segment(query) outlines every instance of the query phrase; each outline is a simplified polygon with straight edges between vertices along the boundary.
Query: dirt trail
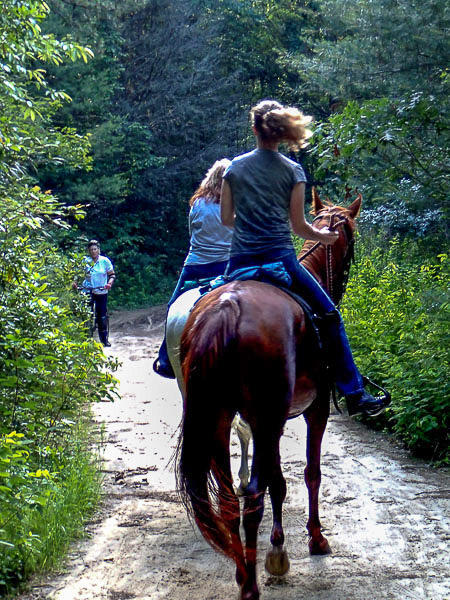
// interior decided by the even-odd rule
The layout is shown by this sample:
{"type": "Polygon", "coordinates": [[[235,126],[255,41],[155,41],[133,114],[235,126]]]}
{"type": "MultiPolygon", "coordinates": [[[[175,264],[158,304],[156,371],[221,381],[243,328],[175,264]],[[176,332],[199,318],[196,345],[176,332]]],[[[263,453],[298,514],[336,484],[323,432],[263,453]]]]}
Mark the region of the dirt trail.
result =
{"type": "MultiPolygon", "coordinates": [[[[113,321],[111,353],[122,361],[119,377],[122,399],[113,403],[101,403],[94,408],[97,422],[105,424],[105,495],[102,507],[88,527],[89,537],[73,548],[64,571],[35,583],[19,600],[228,600],[237,598],[233,565],[210,548],[191,526],[177,499],[173,472],[168,464],[176,445],[181,403],[176,383],[156,376],[150,367],[161,338],[164,312],[161,308],[119,314],[113,321]]],[[[371,432],[346,417],[332,415],[325,437],[322,468],[321,521],[334,553],[325,557],[310,557],[308,553],[305,510],[307,499],[303,478],[305,447],[303,422],[300,418],[289,422],[282,443],[282,456],[288,492],[285,508],[285,530],[291,566],[290,572],[282,580],[268,576],[263,566],[271,526],[269,501],[260,531],[259,578],[262,600],[328,600],[419,599],[442,600],[450,598],[450,567],[448,558],[450,478],[449,472],[433,471],[424,463],[414,459],[382,434],[371,432]]],[[[234,463],[238,460],[238,443],[233,439],[234,463]]]]}

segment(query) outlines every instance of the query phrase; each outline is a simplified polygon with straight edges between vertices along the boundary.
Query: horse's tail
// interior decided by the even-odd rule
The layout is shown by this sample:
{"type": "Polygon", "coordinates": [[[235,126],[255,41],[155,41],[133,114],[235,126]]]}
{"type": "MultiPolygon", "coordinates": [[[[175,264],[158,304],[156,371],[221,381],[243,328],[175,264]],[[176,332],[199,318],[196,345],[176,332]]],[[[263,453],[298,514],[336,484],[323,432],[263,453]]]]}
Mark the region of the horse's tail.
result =
{"type": "Polygon", "coordinates": [[[234,560],[239,570],[244,571],[245,561],[239,535],[239,501],[234,491],[230,475],[220,468],[229,461],[229,433],[235,410],[233,406],[235,395],[229,382],[236,367],[236,351],[237,329],[240,313],[239,303],[231,293],[226,298],[207,303],[197,314],[192,326],[186,328],[182,337],[180,350],[185,387],[184,412],[177,459],[177,482],[182,500],[189,514],[193,517],[203,536],[214,548],[234,560]]]}

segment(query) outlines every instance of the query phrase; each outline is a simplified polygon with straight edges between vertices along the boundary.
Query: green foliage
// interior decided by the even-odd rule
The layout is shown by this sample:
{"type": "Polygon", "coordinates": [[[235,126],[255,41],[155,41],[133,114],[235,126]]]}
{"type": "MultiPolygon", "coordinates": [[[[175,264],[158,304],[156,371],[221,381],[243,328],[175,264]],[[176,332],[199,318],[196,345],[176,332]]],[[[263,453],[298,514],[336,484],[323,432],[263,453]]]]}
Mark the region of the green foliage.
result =
{"type": "Polygon", "coordinates": [[[80,529],[84,518],[98,495],[98,477],[86,444],[86,428],[79,425],[87,401],[114,397],[116,362],[105,357],[100,346],[89,339],[87,328],[88,308],[82,298],[75,297],[70,287],[80,256],[61,255],[57,242],[69,227],[68,219],[78,221],[84,215],[77,203],[67,209],[49,192],[36,185],[35,173],[43,164],[89,168],[88,139],[71,128],[55,126],[53,118],[68,96],[52,88],[41,65],[45,63],[60,65],[64,60],[89,59],[90,50],[67,39],[59,41],[51,34],[42,34],[41,25],[49,10],[44,2],[17,0],[13,2],[0,2],[0,105],[2,109],[0,119],[0,396],[0,592],[9,592],[33,570],[53,562],[75,532],[80,529]]]}
{"type": "Polygon", "coordinates": [[[39,169],[39,177],[42,187],[52,189],[65,204],[79,204],[89,208],[89,216],[97,223],[94,227],[89,220],[80,225],[82,229],[97,228],[97,234],[89,236],[104,239],[111,229],[105,222],[105,211],[116,235],[117,220],[124,209],[122,205],[132,192],[143,170],[149,167],[153,162],[151,134],[148,125],[135,122],[119,111],[119,100],[123,92],[121,79],[123,70],[120,59],[123,51],[123,42],[118,21],[122,13],[108,0],[98,0],[90,5],[68,4],[61,6],[61,2],[50,2],[50,6],[55,6],[55,11],[46,22],[45,28],[62,36],[69,30],[76,33],[81,38],[88,39],[94,50],[94,57],[86,63],[78,62],[48,69],[53,85],[63,86],[73,100],[70,104],[61,105],[59,109],[53,116],[53,122],[59,127],[74,127],[89,138],[92,166],[90,170],[81,172],[75,165],[66,164],[64,169],[48,164],[39,169]]]}
{"type": "Polygon", "coordinates": [[[125,307],[133,308],[166,303],[175,285],[175,278],[168,274],[165,265],[168,257],[160,256],[150,257],[132,249],[118,254],[117,264],[119,265],[120,276],[110,295],[109,305],[112,309],[125,307]]]}
{"type": "MultiPolygon", "coordinates": [[[[82,172],[76,166],[66,162],[63,166],[48,163],[39,167],[38,174],[41,187],[52,190],[66,205],[82,205],[88,214],[86,220],[77,224],[61,242],[65,245],[78,245],[85,239],[96,238],[102,242],[102,249],[112,260],[118,274],[118,283],[112,296],[117,298],[123,289],[143,287],[141,280],[145,278],[147,291],[153,281],[137,270],[138,265],[131,261],[125,251],[139,249],[147,265],[168,235],[163,207],[169,200],[161,191],[155,190],[149,170],[164,166],[165,159],[156,157],[154,135],[149,125],[148,112],[142,120],[131,114],[127,90],[131,84],[124,84],[123,78],[125,55],[125,37],[128,33],[126,24],[122,29],[121,21],[126,18],[130,8],[126,2],[119,6],[109,0],[98,0],[88,4],[49,2],[55,9],[44,27],[63,36],[69,29],[93,48],[94,58],[86,63],[79,62],[51,68],[50,72],[53,84],[63,87],[72,96],[73,102],[62,106],[52,117],[53,123],[59,127],[75,127],[90,140],[91,168],[82,172]]],[[[144,303],[149,293],[140,291],[138,297],[144,303]]],[[[139,9],[139,3],[133,2],[133,11],[139,9]]],[[[128,295],[122,298],[122,306],[128,302],[128,295]]],[[[172,206],[171,215],[177,220],[177,215],[172,206]]],[[[172,193],[169,201],[175,201],[172,193]]]]}
{"type": "Polygon", "coordinates": [[[0,594],[13,590],[18,586],[34,571],[55,566],[71,540],[82,534],[84,523],[97,504],[100,494],[100,477],[98,459],[94,454],[89,439],[91,432],[83,420],[83,415],[79,414],[77,418],[79,425],[73,424],[70,431],[57,447],[47,446],[39,449],[40,462],[47,466],[36,468],[38,460],[32,453],[36,448],[36,441],[25,439],[24,435],[13,432],[0,436],[0,586],[0,594]]]}
{"type": "Polygon", "coordinates": [[[449,307],[448,296],[449,262],[446,253],[434,258],[426,258],[426,245],[422,243],[394,240],[386,247],[367,248],[358,261],[348,285],[342,312],[358,366],[363,373],[386,386],[392,394],[393,402],[385,417],[379,417],[379,422],[396,433],[414,453],[442,463],[449,463],[448,442],[450,399],[448,353],[449,307]]]}
{"type": "Polygon", "coordinates": [[[448,69],[449,39],[448,34],[449,14],[444,0],[434,0],[426,4],[415,0],[394,3],[389,0],[345,2],[338,0],[323,0],[320,4],[322,36],[314,35],[311,41],[313,53],[296,57],[299,67],[304,69],[303,97],[317,97],[319,105],[330,102],[329,112],[331,116],[317,126],[313,152],[318,168],[314,175],[330,193],[343,190],[344,186],[356,187],[363,192],[366,209],[382,207],[378,214],[366,212],[364,219],[374,220],[381,227],[389,231],[406,232],[422,235],[429,233],[427,228],[414,228],[414,221],[437,223],[439,215],[444,230],[448,222],[448,178],[449,88],[448,69]],[[398,227],[392,227],[393,221],[397,221],[398,227]]]}
{"type": "MultiPolygon", "coordinates": [[[[396,214],[401,226],[405,224],[406,214],[421,215],[421,219],[416,219],[416,233],[424,234],[423,219],[430,221],[431,212],[435,223],[448,205],[447,200],[450,190],[448,175],[450,164],[446,147],[449,128],[449,109],[448,99],[444,102],[417,93],[407,98],[392,100],[385,98],[369,101],[360,106],[355,102],[349,102],[342,112],[331,117],[328,121],[317,128],[314,152],[319,158],[318,177],[325,177],[328,170],[333,173],[328,182],[334,187],[343,187],[344,182],[360,190],[363,194],[366,207],[377,206],[389,206],[394,213],[396,204],[404,204],[406,211],[402,222],[400,211],[396,214]]],[[[376,221],[376,215],[365,212],[365,220],[376,221]]]]}
{"type": "MultiPolygon", "coordinates": [[[[0,560],[0,590],[7,590],[33,569],[54,559],[54,553],[63,546],[64,535],[48,555],[52,545],[45,536],[54,534],[54,528],[45,532],[40,520],[43,514],[54,514],[53,520],[64,526],[63,515],[57,515],[55,506],[67,503],[67,494],[75,494],[74,468],[83,455],[74,442],[81,411],[87,400],[95,401],[106,397],[113,398],[115,361],[105,357],[100,347],[89,338],[87,329],[88,309],[82,298],[74,297],[69,288],[80,256],[65,259],[59,255],[52,243],[52,229],[62,225],[63,210],[51,196],[23,186],[13,198],[0,199],[0,303],[1,307],[0,334],[0,466],[0,543],[6,548],[0,560]]],[[[89,483],[92,503],[98,493],[89,483]]],[[[74,518],[73,526],[80,527],[80,517],[74,518]]],[[[80,499],[82,511],[88,506],[80,499]]],[[[88,454],[84,453],[84,460],[89,462],[88,454]]],[[[86,481],[95,478],[91,472],[86,481]]],[[[80,471],[80,486],[83,479],[80,471]]]]}
{"type": "Polygon", "coordinates": [[[420,90],[426,95],[439,88],[442,73],[447,70],[450,42],[448,35],[449,15],[446,0],[430,0],[425,3],[420,0],[403,0],[397,3],[390,0],[320,0],[321,30],[314,32],[313,55],[299,57],[308,89],[326,92],[325,98],[338,97],[345,103],[351,99],[360,101],[377,97],[397,97],[408,96],[412,90],[420,90]]]}
{"type": "Polygon", "coordinates": [[[81,58],[86,61],[92,53],[89,49],[67,39],[63,41],[56,40],[53,35],[42,35],[40,25],[48,13],[48,6],[43,2],[34,0],[11,2],[1,0],[0,5],[0,31],[2,35],[2,43],[0,47],[0,97],[1,105],[0,128],[0,176],[16,177],[24,172],[24,168],[37,165],[43,160],[56,162],[67,161],[72,163],[81,162],[86,153],[85,141],[72,130],[61,131],[54,127],[49,127],[50,117],[68,98],[67,94],[49,87],[45,75],[45,70],[37,66],[37,61],[60,64],[67,60],[81,58]]]}

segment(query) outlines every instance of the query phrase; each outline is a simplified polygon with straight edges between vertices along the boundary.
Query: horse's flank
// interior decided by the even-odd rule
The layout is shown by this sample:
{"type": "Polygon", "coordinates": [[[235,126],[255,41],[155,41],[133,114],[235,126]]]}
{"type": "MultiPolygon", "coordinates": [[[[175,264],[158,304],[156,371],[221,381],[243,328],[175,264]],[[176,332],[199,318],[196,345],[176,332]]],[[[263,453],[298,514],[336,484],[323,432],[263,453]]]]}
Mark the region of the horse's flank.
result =
{"type": "Polygon", "coordinates": [[[200,297],[200,293],[198,288],[194,288],[184,293],[173,303],[168,312],[166,330],[166,339],[169,358],[176,377],[179,388],[182,395],[184,398],[184,383],[181,369],[180,356],[180,344],[181,336],[193,306],[200,297]]]}

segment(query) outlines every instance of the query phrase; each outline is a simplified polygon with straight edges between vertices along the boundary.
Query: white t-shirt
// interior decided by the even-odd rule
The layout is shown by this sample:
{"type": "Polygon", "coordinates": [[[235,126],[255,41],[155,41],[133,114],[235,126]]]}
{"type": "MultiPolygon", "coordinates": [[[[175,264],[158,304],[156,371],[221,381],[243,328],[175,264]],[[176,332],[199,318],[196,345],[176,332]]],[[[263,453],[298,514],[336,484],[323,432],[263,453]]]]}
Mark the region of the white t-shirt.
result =
{"type": "Polygon", "coordinates": [[[107,290],[96,288],[103,288],[106,284],[108,280],[108,273],[113,271],[113,265],[109,258],[105,256],[100,255],[95,263],[91,257],[85,257],[85,278],[82,285],[82,288],[88,291],[93,291],[97,294],[108,294],[107,290]]]}

